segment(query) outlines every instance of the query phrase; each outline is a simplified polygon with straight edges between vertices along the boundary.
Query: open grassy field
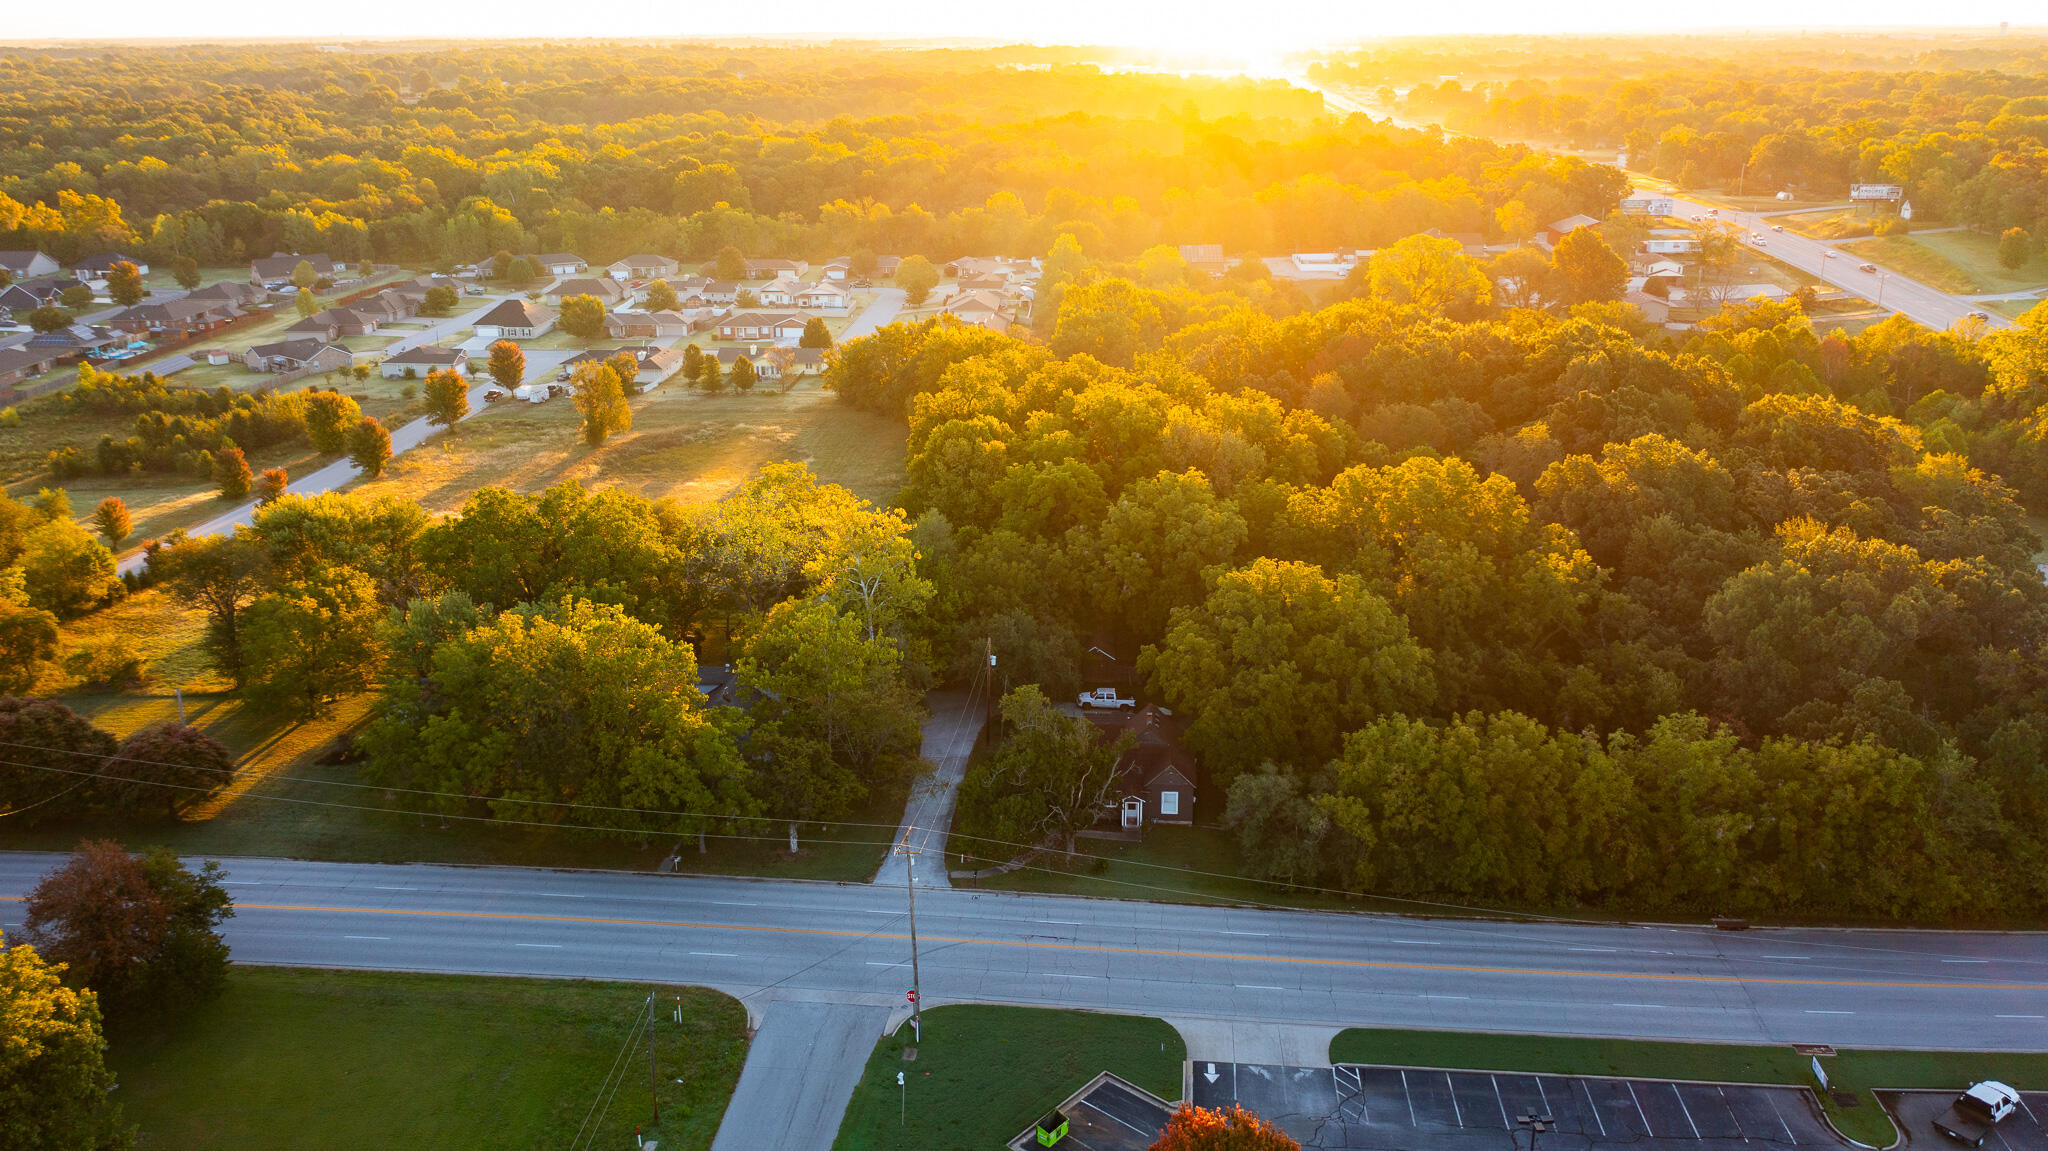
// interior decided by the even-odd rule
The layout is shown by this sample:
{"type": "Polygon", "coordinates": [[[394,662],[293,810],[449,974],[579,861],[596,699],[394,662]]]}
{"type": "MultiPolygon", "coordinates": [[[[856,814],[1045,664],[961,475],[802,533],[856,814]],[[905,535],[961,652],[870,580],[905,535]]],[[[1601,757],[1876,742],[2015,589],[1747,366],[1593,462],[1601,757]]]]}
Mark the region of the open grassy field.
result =
{"type": "Polygon", "coordinates": [[[909,1023],[878,1044],[851,1099],[834,1146],[835,1151],[986,1151],[997,1148],[1096,1074],[1107,1069],[1169,1101],[1180,1098],[1184,1043],[1172,1026],[1153,1018],[1012,1007],[966,1005],[938,1007],[923,1013],[923,1039],[914,1062],[904,1061],[904,1049],[912,1045],[909,1023]],[[894,1078],[899,1070],[906,1072],[906,1088],[899,1089],[894,1078]]]}
{"type": "Polygon", "coordinates": [[[225,996],[163,1034],[116,1035],[109,1054],[127,1119],[141,1128],[140,1146],[199,1151],[271,1147],[349,1151],[373,1147],[535,1148],[570,1145],[622,1048],[634,1043],[630,1073],[605,1108],[592,1147],[631,1148],[636,1126],[677,1151],[709,1147],[747,1052],[744,1011],[737,1000],[705,989],[602,983],[242,967],[234,970],[225,996]],[[654,1125],[640,1019],[650,991],[655,992],[653,1042],[663,1123],[654,1125]],[[684,1022],[674,1022],[679,999],[684,1022]]]}
{"type": "MultiPolygon", "coordinates": [[[[1402,1030],[1348,1029],[1336,1036],[1330,1048],[1332,1061],[1462,1069],[1816,1086],[1809,1059],[1791,1048],[1402,1030]]],[[[1960,1088],[1982,1078],[1996,1078],[2028,1090],[2048,1084],[2048,1054],[1988,1054],[1845,1049],[1824,1061],[1833,1089],[1856,1092],[1859,1106],[1844,1108],[1822,1096],[1829,1118],[1844,1135],[1875,1147],[1890,1147],[1897,1134],[1870,1091],[1883,1088],[1960,1088]]]]}
{"type": "Polygon", "coordinates": [[[2037,255],[2018,270],[2007,270],[1997,262],[1995,238],[1964,231],[1873,238],[1842,245],[1844,251],[1952,293],[1969,294],[2028,290],[2048,284],[2048,259],[2037,255]]]}
{"type": "Polygon", "coordinates": [[[358,485],[357,491],[410,495],[432,511],[453,511],[479,486],[502,485],[526,492],[568,480],[614,486],[653,498],[672,497],[689,504],[717,500],[771,461],[806,461],[823,480],[844,485],[870,501],[887,502],[901,485],[905,430],[899,423],[845,406],[810,377],[785,394],[764,386],[747,395],[708,396],[688,391],[675,380],[633,400],[634,428],[594,449],[580,439],[580,415],[567,399],[536,405],[504,400],[458,429],[398,458],[381,479],[358,485]]]}
{"type": "Polygon", "coordinates": [[[1810,237],[1830,240],[1872,235],[1875,217],[1858,213],[1853,209],[1831,207],[1773,217],[1769,222],[1810,237]]]}

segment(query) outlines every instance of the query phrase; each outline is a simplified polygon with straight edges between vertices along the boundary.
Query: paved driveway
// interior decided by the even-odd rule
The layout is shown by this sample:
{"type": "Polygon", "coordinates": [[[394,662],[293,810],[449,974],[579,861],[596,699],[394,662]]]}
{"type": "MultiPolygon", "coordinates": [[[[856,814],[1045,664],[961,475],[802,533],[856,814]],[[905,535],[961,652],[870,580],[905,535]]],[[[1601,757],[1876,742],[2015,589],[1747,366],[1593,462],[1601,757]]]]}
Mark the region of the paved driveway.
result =
{"type": "MultiPolygon", "coordinates": [[[[1932,1127],[1932,1120],[1953,1102],[1957,1092],[1881,1092],[1877,1098],[1893,1113],[1902,1137],[1901,1147],[1917,1147],[1929,1151],[1965,1151],[1962,1145],[1943,1136],[1932,1127]]],[[[2048,1093],[2022,1093],[2022,1109],[1997,1126],[1983,1144],[1985,1151],[2048,1151],[2048,1093]]]]}
{"type": "Polygon", "coordinates": [[[1435,1151],[1510,1151],[1527,1147],[1528,1137],[1514,1120],[1521,1115],[1551,1115],[1558,1125],[1539,1139],[1545,1151],[1587,1151],[1649,1142],[1678,1151],[1755,1151],[1755,1144],[1819,1148],[1852,1147],[1824,1121],[1812,1093],[1800,1088],[1680,1083],[1658,1080],[1588,1078],[1351,1065],[1328,1068],[1196,1063],[1193,1102],[1209,1108],[1237,1103],[1280,1125],[1309,1148],[1435,1151]]]}

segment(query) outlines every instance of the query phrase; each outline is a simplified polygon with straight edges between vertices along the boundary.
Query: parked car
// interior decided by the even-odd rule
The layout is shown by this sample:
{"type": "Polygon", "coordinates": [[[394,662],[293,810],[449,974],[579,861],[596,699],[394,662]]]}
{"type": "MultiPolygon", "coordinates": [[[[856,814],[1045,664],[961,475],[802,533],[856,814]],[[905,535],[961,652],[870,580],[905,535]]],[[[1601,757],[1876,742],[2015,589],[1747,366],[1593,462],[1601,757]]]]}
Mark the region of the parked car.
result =
{"type": "Polygon", "coordinates": [[[1106,708],[1114,710],[1132,709],[1136,707],[1135,698],[1121,697],[1114,688],[1105,687],[1082,693],[1078,699],[1079,706],[1085,709],[1096,708],[1106,708]]]}
{"type": "Polygon", "coordinates": [[[1997,1081],[1984,1081],[1974,1084],[1933,1120],[1933,1126],[1941,1133],[1969,1147],[1981,1147],[1996,1125],[2013,1113],[2019,1106],[2020,1096],[2012,1087],[1997,1081]]]}

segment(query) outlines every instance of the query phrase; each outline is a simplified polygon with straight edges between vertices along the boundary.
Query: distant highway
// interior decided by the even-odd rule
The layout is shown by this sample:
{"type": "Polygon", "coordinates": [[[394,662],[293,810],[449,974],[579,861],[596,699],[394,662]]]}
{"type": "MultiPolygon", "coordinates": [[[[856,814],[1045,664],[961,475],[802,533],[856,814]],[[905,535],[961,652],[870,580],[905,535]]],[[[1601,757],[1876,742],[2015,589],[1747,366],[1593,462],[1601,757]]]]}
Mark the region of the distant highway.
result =
{"type": "MultiPolygon", "coordinates": [[[[1811,1042],[1890,1047],[2048,1051],[2048,948],[2040,934],[1833,930],[1715,931],[1711,929],[1432,920],[930,889],[920,890],[917,908],[925,1002],[995,1002],[1121,1011],[1172,1018],[1379,1026],[1767,1043],[1811,1042]]],[[[231,859],[225,862],[238,912],[225,928],[238,962],[708,984],[747,999],[754,1010],[778,998],[901,1007],[910,984],[905,892],[890,886],[540,870],[231,859]]],[[[0,896],[19,897],[63,856],[0,852],[0,896]]],[[[20,905],[0,902],[0,922],[19,923],[20,905]]]]}

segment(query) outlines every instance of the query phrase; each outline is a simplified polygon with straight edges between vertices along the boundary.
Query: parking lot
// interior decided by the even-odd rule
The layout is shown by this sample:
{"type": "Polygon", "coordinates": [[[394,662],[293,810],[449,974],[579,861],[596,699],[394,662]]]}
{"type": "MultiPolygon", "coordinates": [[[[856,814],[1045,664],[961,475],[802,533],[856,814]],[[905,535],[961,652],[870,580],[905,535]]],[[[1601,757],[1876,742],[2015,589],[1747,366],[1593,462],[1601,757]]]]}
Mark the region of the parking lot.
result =
{"type": "MultiPolygon", "coordinates": [[[[1962,1146],[1933,1130],[1932,1119],[1950,1105],[1956,1097],[1956,1092],[1900,1092],[1878,1091],[1879,1099],[1893,1115],[1904,1138],[1902,1146],[1923,1148],[1927,1151],[1963,1151],[1962,1146]]],[[[2048,1119],[2048,1093],[2023,1093],[2021,1109],[1994,1128],[1983,1144],[1984,1151],[2048,1151],[2048,1128],[2044,1128],[2043,1121],[2048,1119]]]]}
{"type": "MultiPolygon", "coordinates": [[[[1238,1103],[1283,1127],[1307,1148],[1398,1151],[1529,1151],[1529,1135],[1514,1120],[1519,1115],[1552,1116],[1557,1124],[1538,1138],[1543,1151],[1582,1151],[1611,1146],[1691,1147],[1706,1151],[1754,1151],[1759,1144],[1821,1148],[1851,1147],[1826,1124],[1812,1095],[1803,1089],[1342,1065],[1332,1068],[1295,1068],[1197,1062],[1193,1070],[1194,1103],[1212,1107],[1238,1103]]],[[[2010,1151],[2048,1151],[2048,1146],[2029,1147],[2010,1151]]]]}

